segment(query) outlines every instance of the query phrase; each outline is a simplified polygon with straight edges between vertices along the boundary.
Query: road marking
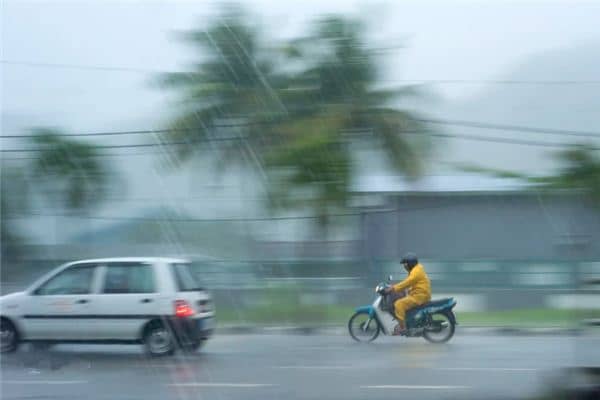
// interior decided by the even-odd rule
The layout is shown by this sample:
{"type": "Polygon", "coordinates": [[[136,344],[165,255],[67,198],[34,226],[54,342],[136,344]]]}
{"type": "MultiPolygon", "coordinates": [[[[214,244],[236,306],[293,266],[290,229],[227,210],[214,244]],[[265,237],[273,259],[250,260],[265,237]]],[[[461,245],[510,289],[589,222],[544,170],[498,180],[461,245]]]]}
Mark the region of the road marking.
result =
{"type": "Polygon", "coordinates": [[[81,380],[64,381],[52,380],[45,381],[37,380],[2,380],[0,383],[5,384],[10,384],[33,385],[68,385],[83,384],[87,384],[89,381],[81,380]]]}
{"type": "Polygon", "coordinates": [[[201,382],[186,382],[182,383],[178,383],[168,384],[168,386],[181,387],[206,387],[225,388],[229,387],[230,388],[255,388],[266,387],[279,386],[274,384],[249,383],[223,383],[201,382]]]}
{"type": "Polygon", "coordinates": [[[537,369],[531,368],[507,368],[485,367],[450,367],[446,368],[435,368],[436,370],[453,371],[485,371],[506,372],[528,372],[537,371],[537,369]]]}
{"type": "Polygon", "coordinates": [[[275,366],[271,368],[278,369],[301,369],[312,370],[310,369],[317,370],[343,370],[356,368],[357,367],[347,366],[326,366],[322,365],[324,366],[275,366]]]}
{"type": "Polygon", "coordinates": [[[406,389],[429,390],[442,390],[463,389],[470,389],[470,386],[439,386],[417,385],[373,385],[371,386],[360,386],[361,389],[406,389]]]}

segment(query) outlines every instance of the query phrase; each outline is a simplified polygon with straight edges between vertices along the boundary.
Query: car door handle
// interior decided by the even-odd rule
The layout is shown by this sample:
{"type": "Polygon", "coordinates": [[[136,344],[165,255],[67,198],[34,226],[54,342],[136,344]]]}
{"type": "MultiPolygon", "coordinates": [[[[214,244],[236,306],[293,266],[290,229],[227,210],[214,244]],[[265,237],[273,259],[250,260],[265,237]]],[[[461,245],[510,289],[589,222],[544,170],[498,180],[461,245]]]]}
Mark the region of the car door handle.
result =
{"type": "Polygon", "coordinates": [[[85,299],[79,299],[81,300],[77,300],[76,303],[77,304],[84,304],[89,302],[89,300],[85,299]]]}
{"type": "Polygon", "coordinates": [[[139,302],[144,303],[150,303],[154,300],[147,298],[143,299],[139,302]]]}

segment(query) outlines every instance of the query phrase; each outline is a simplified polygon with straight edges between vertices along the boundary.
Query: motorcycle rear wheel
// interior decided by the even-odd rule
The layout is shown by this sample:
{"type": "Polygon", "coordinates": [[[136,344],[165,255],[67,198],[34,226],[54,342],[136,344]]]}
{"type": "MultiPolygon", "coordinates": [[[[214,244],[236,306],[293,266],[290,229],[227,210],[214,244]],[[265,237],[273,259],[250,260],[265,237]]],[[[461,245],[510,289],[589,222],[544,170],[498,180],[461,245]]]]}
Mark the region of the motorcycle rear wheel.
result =
{"type": "Polygon", "coordinates": [[[355,313],[350,319],[348,323],[348,329],[351,336],[355,341],[362,342],[371,342],[377,338],[380,332],[380,327],[378,321],[367,313],[355,313]]]}
{"type": "Polygon", "coordinates": [[[430,320],[424,330],[423,336],[429,343],[446,343],[452,338],[455,332],[455,325],[452,318],[446,312],[439,312],[429,316],[430,320]]]}

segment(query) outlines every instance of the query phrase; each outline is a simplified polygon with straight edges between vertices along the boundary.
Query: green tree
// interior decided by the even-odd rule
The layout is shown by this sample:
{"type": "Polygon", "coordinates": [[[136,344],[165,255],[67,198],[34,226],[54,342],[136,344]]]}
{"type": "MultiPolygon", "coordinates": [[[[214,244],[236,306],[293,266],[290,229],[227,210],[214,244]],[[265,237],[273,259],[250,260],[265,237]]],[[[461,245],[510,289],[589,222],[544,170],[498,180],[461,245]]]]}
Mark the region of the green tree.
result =
{"type": "Polygon", "coordinates": [[[0,223],[1,229],[0,233],[1,253],[1,257],[3,261],[14,259],[20,255],[19,250],[21,246],[26,242],[19,228],[16,217],[24,214],[29,208],[28,188],[21,169],[16,167],[3,165],[0,171],[0,223]]]}
{"type": "Polygon", "coordinates": [[[31,139],[32,143],[38,150],[36,156],[31,165],[31,171],[38,180],[38,188],[45,197],[54,202],[56,206],[63,206],[73,211],[80,212],[90,208],[104,200],[112,173],[101,157],[97,148],[92,144],[61,136],[61,132],[53,129],[45,128],[37,128],[32,131],[36,135],[31,139]]]}
{"type": "Polygon", "coordinates": [[[223,160],[244,162],[263,170],[272,208],[309,208],[317,215],[320,226],[324,227],[330,222],[328,217],[333,211],[346,207],[351,195],[351,181],[356,171],[354,151],[367,145],[389,160],[392,169],[411,178],[417,178],[422,171],[421,153],[429,146],[423,135],[414,135],[424,129],[415,119],[413,114],[394,107],[398,98],[415,92],[412,88],[399,90],[379,90],[378,51],[368,46],[365,27],[358,21],[340,17],[327,18],[315,22],[311,34],[280,46],[274,45],[272,40],[265,40],[246,14],[234,7],[227,9],[204,30],[191,32],[184,36],[198,48],[200,61],[192,72],[164,75],[160,83],[180,91],[182,100],[178,113],[169,126],[169,140],[188,142],[189,146],[180,146],[175,154],[178,161],[186,160],[197,151],[204,149],[224,151],[223,160]]]}
{"type": "Polygon", "coordinates": [[[548,188],[584,190],[596,206],[600,207],[600,158],[591,146],[579,145],[561,152],[557,155],[562,162],[562,167],[556,175],[539,178],[529,178],[533,183],[540,184],[548,188]]]}
{"type": "Polygon", "coordinates": [[[412,179],[418,178],[424,169],[423,159],[430,145],[425,134],[425,127],[418,123],[413,113],[394,107],[398,99],[418,93],[413,87],[397,89],[380,89],[379,63],[381,59],[379,50],[366,41],[366,28],[361,21],[338,16],[316,20],[309,36],[295,41],[287,47],[289,57],[299,64],[300,72],[293,75],[282,93],[290,113],[286,122],[278,128],[285,139],[285,148],[275,148],[268,156],[269,166],[287,171],[275,189],[275,205],[290,206],[308,205],[317,213],[321,226],[328,223],[328,215],[335,210],[346,207],[352,193],[351,184],[359,166],[355,163],[354,150],[367,147],[388,160],[391,169],[412,179]]]}
{"type": "Polygon", "coordinates": [[[275,73],[274,52],[261,45],[260,29],[249,22],[249,18],[242,9],[236,6],[227,6],[216,20],[204,30],[192,31],[184,34],[183,39],[197,49],[200,60],[191,72],[163,74],[158,81],[160,86],[178,91],[182,99],[177,105],[177,112],[170,123],[168,139],[179,142],[188,142],[190,146],[177,146],[174,161],[179,162],[187,160],[198,151],[209,150],[215,155],[215,149],[222,157],[218,159],[224,164],[237,161],[253,162],[256,167],[262,168],[261,149],[268,145],[266,125],[280,118],[284,110],[275,88],[283,78],[275,73]]]}
{"type": "Polygon", "coordinates": [[[20,232],[15,217],[21,215],[25,216],[35,202],[31,198],[38,194],[40,201],[49,202],[55,207],[65,208],[73,212],[84,212],[104,200],[110,183],[115,182],[115,175],[99,155],[98,149],[92,144],[66,137],[58,130],[47,128],[37,128],[32,130],[33,136],[29,139],[31,145],[36,151],[32,162],[16,167],[3,167],[1,173],[1,229],[2,255],[4,259],[17,257],[20,246],[27,242],[26,236],[20,232]]]}
{"type": "Polygon", "coordinates": [[[597,154],[597,149],[592,146],[580,144],[572,146],[568,149],[557,152],[555,155],[560,163],[559,171],[553,175],[539,176],[533,176],[519,172],[485,168],[471,165],[460,165],[459,168],[464,171],[478,173],[503,178],[509,178],[521,180],[530,184],[531,188],[558,190],[571,189],[581,191],[586,194],[589,198],[596,206],[600,207],[600,158],[597,154]]]}

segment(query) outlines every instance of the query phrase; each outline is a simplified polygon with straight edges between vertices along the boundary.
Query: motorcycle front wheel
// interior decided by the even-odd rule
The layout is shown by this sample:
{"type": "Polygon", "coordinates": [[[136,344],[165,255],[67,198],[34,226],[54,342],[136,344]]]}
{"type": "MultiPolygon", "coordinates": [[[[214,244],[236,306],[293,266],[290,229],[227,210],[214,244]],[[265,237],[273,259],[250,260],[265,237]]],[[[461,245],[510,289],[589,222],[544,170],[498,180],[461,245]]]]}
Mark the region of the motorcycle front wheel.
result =
{"type": "Polygon", "coordinates": [[[380,332],[380,327],[378,321],[367,313],[356,313],[349,319],[348,328],[350,334],[353,339],[359,342],[370,342],[376,339],[380,332]]]}

